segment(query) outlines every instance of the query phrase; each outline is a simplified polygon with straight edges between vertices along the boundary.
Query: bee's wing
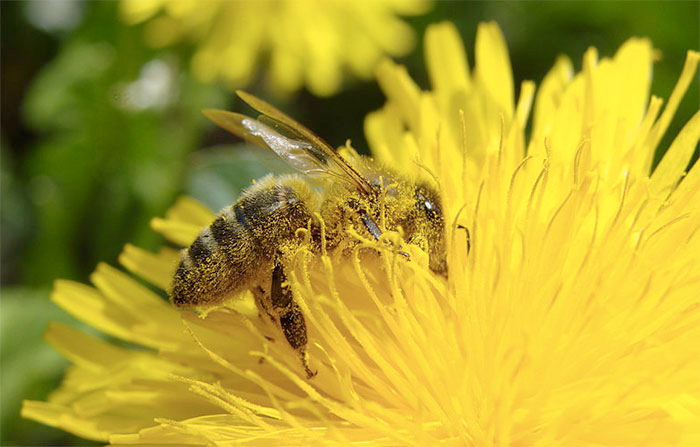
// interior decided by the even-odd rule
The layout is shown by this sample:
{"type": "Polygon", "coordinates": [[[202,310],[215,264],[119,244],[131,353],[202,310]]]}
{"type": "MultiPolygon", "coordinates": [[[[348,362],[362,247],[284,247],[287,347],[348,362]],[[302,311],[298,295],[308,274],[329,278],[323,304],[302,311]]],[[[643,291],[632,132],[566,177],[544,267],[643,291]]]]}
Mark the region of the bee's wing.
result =
{"type": "Polygon", "coordinates": [[[250,142],[259,146],[270,149],[286,161],[289,165],[307,175],[314,177],[326,175],[334,176],[334,172],[326,166],[325,155],[308,142],[286,136],[261,121],[239,114],[221,110],[207,109],[201,112],[210,120],[221,127],[250,142]]]}
{"type": "Polygon", "coordinates": [[[239,90],[238,95],[252,107],[263,114],[257,120],[234,113],[217,110],[208,110],[203,113],[215,123],[255,144],[272,149],[295,168],[309,175],[317,177],[329,176],[335,181],[340,180],[352,187],[366,193],[370,192],[372,187],[368,180],[343,159],[331,146],[304,126],[266,102],[239,90]]]}

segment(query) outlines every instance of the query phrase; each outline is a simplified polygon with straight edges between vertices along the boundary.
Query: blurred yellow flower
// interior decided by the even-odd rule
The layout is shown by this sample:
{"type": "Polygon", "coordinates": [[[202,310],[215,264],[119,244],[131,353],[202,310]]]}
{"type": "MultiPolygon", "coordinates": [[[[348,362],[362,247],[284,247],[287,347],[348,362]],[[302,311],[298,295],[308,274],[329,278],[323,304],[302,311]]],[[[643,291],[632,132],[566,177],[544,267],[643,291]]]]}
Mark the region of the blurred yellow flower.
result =
{"type": "Polygon", "coordinates": [[[363,79],[370,77],[382,55],[402,56],[414,48],[414,32],[397,15],[416,15],[424,13],[429,8],[430,0],[270,0],[204,1],[182,0],[122,0],[121,9],[124,20],[132,24],[148,21],[145,28],[145,39],[154,47],[168,46],[179,40],[188,39],[196,42],[196,49],[191,62],[194,75],[203,82],[210,82],[220,78],[231,88],[243,87],[251,82],[260,64],[266,60],[269,88],[282,94],[296,91],[305,85],[314,95],[327,96],[337,93],[348,74],[363,79]]]}
{"type": "MultiPolygon", "coordinates": [[[[653,50],[649,40],[629,39],[612,58],[599,59],[594,48],[585,53],[582,72],[574,75],[569,59],[559,58],[535,97],[532,82],[523,83],[516,103],[508,53],[500,29],[490,22],[477,29],[475,68],[470,71],[458,33],[450,23],[432,26],[426,34],[425,51],[433,90],[421,92],[402,68],[385,61],[378,76],[389,102],[366,120],[366,132],[377,157],[398,169],[435,176],[441,186],[448,225],[449,280],[432,275],[420,250],[411,246],[411,263],[377,245],[383,256],[342,260],[314,259],[301,250],[288,278],[309,324],[309,358],[318,375],[308,381],[295,353],[284,343],[269,341],[269,329],[246,297],[201,316],[175,310],[150,289],[114,268],[101,264],[91,279],[95,287],[58,281],[52,299],[69,312],[109,335],[148,349],[135,349],[102,341],[63,325],[52,325],[46,338],[74,363],[60,388],[45,402],[26,401],[22,415],[85,437],[123,445],[449,445],[578,446],[699,445],[700,435],[700,164],[684,172],[700,136],[700,111],[693,116],[677,136],[657,168],[650,175],[651,157],[696,71],[700,55],[692,51],[664,111],[658,98],[648,99],[653,50]],[[528,140],[524,130],[534,100],[534,118],[528,140]]],[[[178,245],[189,244],[214,215],[191,199],[183,199],[152,226],[178,245]]],[[[167,247],[156,255],[128,245],[119,261],[129,270],[162,290],[168,286],[178,253],[167,247]]]]}

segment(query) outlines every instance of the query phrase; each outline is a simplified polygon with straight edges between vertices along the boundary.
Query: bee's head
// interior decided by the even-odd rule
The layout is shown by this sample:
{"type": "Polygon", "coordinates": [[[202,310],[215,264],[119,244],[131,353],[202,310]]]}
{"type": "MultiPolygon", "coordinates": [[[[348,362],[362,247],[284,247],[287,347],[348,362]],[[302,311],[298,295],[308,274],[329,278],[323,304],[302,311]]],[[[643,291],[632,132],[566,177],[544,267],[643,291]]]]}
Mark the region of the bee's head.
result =
{"type": "MultiPolygon", "coordinates": [[[[365,175],[376,188],[377,194],[381,199],[372,202],[376,208],[370,210],[370,214],[376,217],[378,223],[382,221],[379,208],[385,208],[386,228],[391,230],[402,229],[406,242],[417,245],[429,255],[429,266],[431,270],[442,275],[447,276],[447,266],[445,248],[445,226],[441,200],[437,190],[431,184],[411,181],[395,173],[388,172],[384,169],[375,171],[367,171],[365,175]]],[[[373,204],[368,204],[371,209],[373,204]]]]}

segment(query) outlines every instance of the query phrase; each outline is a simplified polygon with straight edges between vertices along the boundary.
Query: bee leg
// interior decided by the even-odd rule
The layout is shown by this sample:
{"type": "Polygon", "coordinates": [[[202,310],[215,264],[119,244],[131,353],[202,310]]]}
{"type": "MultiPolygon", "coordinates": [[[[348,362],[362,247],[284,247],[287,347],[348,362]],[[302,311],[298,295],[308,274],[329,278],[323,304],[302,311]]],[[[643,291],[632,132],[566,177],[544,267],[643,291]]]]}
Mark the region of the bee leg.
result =
{"type": "MultiPolygon", "coordinates": [[[[351,209],[355,210],[359,215],[365,227],[374,239],[378,241],[382,234],[382,232],[376,223],[368,213],[362,208],[357,201],[351,199],[348,203],[351,209]]],[[[399,251],[399,254],[410,260],[410,255],[403,251],[399,251]]]]}
{"type": "Polygon", "coordinates": [[[286,279],[281,262],[275,262],[272,274],[270,297],[273,312],[279,315],[279,324],[287,340],[291,347],[299,352],[302,363],[309,379],[316,375],[316,371],[311,371],[309,367],[307,354],[305,350],[307,342],[307,333],[304,316],[298,304],[293,300],[292,291],[284,282],[286,279]]]}
{"type": "Polygon", "coordinates": [[[376,223],[369,214],[361,205],[358,200],[353,199],[347,200],[347,205],[351,209],[358,213],[365,227],[375,240],[379,240],[382,233],[380,229],[376,223]]]}
{"type": "Polygon", "coordinates": [[[373,236],[375,240],[378,240],[382,233],[378,226],[365,210],[361,209],[360,208],[359,213],[363,223],[368,231],[373,236]]]}

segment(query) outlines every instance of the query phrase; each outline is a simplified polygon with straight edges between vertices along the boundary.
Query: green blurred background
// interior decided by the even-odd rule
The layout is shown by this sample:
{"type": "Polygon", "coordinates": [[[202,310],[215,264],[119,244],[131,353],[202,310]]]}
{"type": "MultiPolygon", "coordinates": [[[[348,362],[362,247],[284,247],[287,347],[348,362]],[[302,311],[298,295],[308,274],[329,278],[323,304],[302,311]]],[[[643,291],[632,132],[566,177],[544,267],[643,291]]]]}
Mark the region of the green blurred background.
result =
{"type": "MultiPolygon", "coordinates": [[[[185,44],[158,51],[145,46],[142,26],[128,26],[120,22],[115,2],[38,1],[30,2],[1,2],[1,220],[1,411],[0,445],[88,445],[92,443],[18,417],[22,398],[43,399],[57,385],[67,362],[42,341],[41,335],[50,319],[79,325],[53,305],[48,298],[53,279],[67,278],[85,282],[99,260],[113,264],[126,241],[153,250],[162,242],[149,228],[150,217],[161,215],[179,194],[190,194],[216,210],[235,200],[238,191],[253,180],[279,165],[262,151],[227,144],[234,140],[203,120],[200,108],[238,108],[231,93],[220,86],[199,84],[187,70],[193,46],[185,44]]],[[[663,57],[654,68],[653,93],[667,99],[682,68],[686,50],[700,47],[700,2],[678,2],[437,2],[425,16],[406,18],[418,33],[418,48],[400,61],[423,88],[428,87],[421,42],[427,24],[450,19],[459,26],[471,62],[476,25],[482,20],[498,21],[508,42],[516,84],[525,79],[540,81],[559,53],[569,54],[579,70],[581,57],[587,46],[596,46],[602,56],[609,56],[630,36],[649,36],[663,57]]],[[[357,148],[367,151],[362,132],[363,116],[382,105],[383,96],[374,82],[354,82],[334,97],[319,99],[302,90],[279,106],[337,146],[350,137],[357,148]]],[[[698,108],[698,83],[693,84],[660,148],[665,149],[680,128],[698,108]]],[[[269,97],[256,82],[248,90],[264,98],[269,97]]]]}

